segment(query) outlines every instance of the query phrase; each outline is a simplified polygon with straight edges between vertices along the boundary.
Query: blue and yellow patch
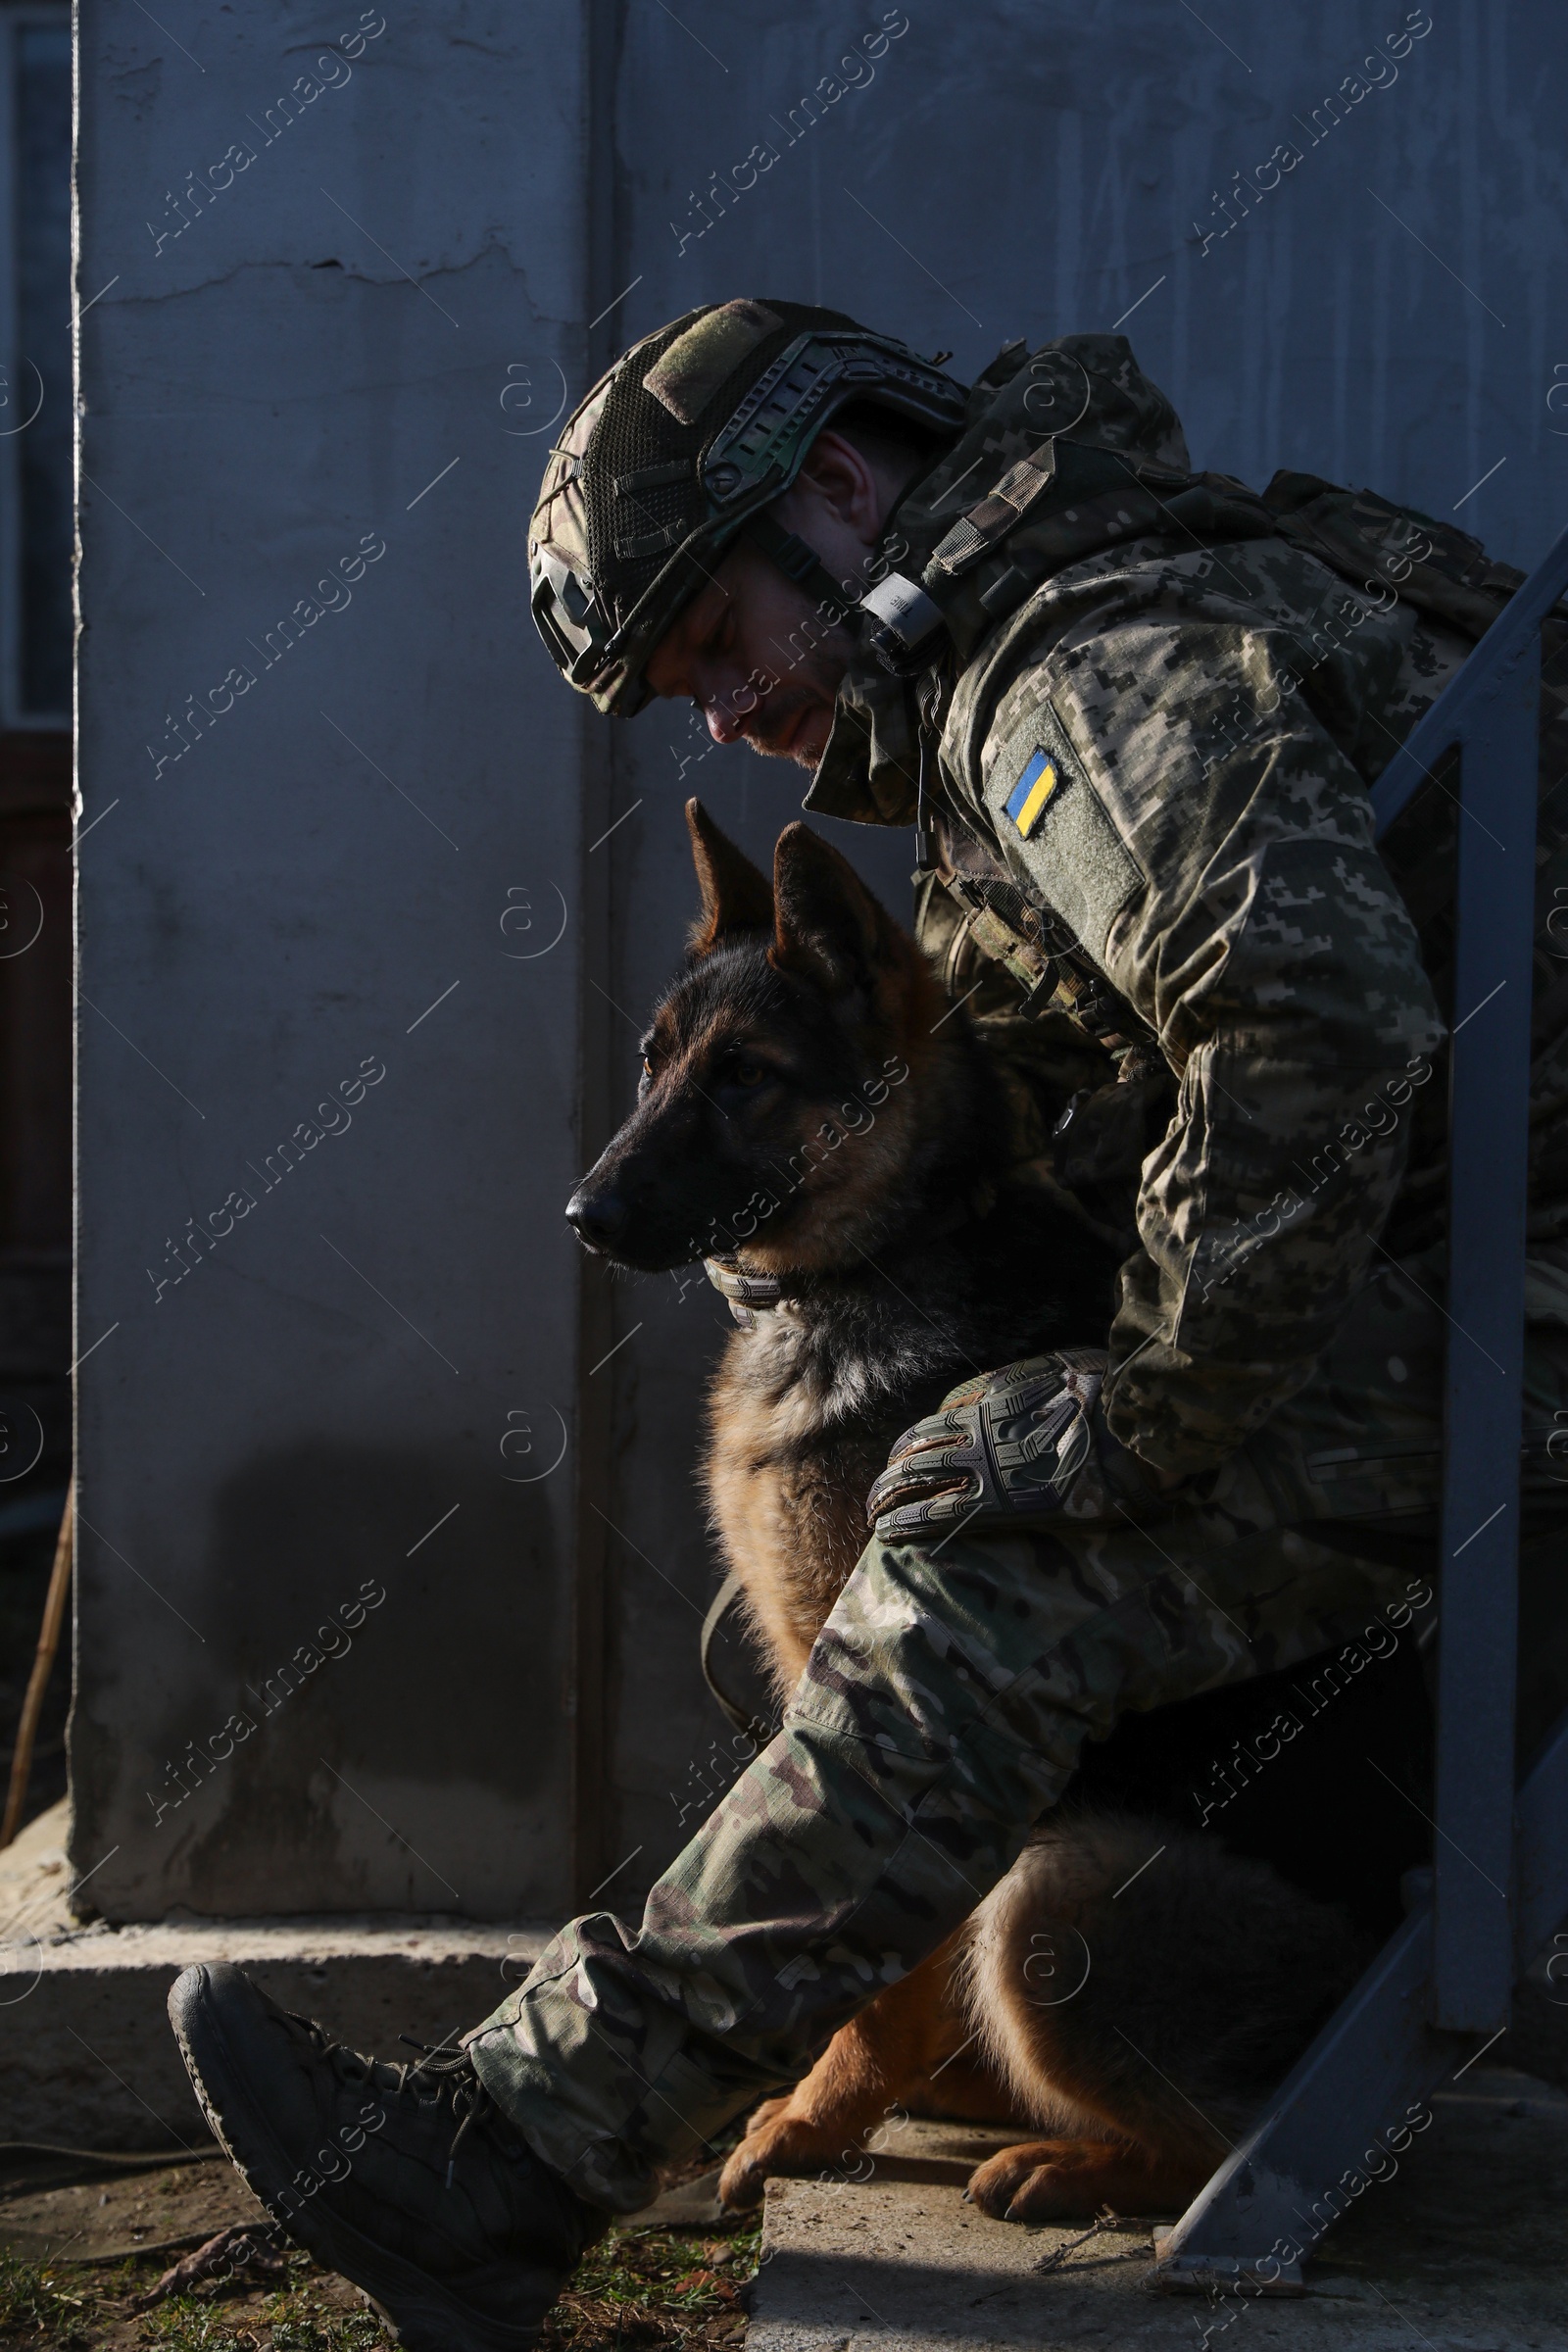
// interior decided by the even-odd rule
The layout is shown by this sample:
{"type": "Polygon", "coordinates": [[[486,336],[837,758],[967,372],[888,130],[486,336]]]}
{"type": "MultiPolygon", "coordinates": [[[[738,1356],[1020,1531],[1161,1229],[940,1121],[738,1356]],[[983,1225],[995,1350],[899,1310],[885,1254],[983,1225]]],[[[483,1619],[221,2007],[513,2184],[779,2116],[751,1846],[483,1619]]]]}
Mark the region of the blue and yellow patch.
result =
{"type": "Polygon", "coordinates": [[[1013,823],[1020,837],[1026,840],[1030,838],[1060,783],[1060,773],[1055,762],[1045,751],[1036,749],[1004,805],[1005,813],[1013,823]]]}

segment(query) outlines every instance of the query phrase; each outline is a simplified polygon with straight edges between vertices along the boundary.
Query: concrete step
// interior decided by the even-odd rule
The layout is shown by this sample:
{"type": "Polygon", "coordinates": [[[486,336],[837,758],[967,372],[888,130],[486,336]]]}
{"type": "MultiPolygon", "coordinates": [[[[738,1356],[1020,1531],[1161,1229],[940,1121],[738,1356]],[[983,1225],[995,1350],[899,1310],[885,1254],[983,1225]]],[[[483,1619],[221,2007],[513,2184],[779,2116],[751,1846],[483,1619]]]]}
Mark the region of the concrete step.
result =
{"type": "MultiPolygon", "coordinates": [[[[1082,2234],[1082,2226],[1030,2228],[989,2220],[941,2178],[770,2181],[747,2352],[1093,2352],[1111,2346],[1152,2352],[1194,2352],[1236,2326],[1235,2352],[1568,2352],[1568,2097],[1522,2073],[1477,2069],[1432,2101],[1435,2122],[1406,2151],[1397,2176],[1368,2188],[1326,2239],[1303,2297],[1251,2299],[1163,2294],[1152,2287],[1152,2221],[1140,2220],[1099,2232],[1047,2272],[1041,2266],[1082,2234]]],[[[914,2124],[901,2132],[901,2163],[911,2170],[923,2147],[939,2168],[951,2158],[954,2127],[914,2124]]]]}
{"type": "Polygon", "coordinates": [[[77,1926],[70,1916],[65,1800],[32,1822],[0,1857],[0,2139],[93,2149],[198,2148],[211,2143],[170,2029],[165,2006],[169,1986],[186,1964],[222,1959],[239,1963],[281,2006],[319,2018],[333,2035],[379,2056],[412,2057],[398,2035],[434,2045],[480,2022],[526,1972],[555,1930],[553,1923],[476,1924],[438,1918],[390,1916],[237,1921],[172,1920],[143,1927],[77,1926]]]}

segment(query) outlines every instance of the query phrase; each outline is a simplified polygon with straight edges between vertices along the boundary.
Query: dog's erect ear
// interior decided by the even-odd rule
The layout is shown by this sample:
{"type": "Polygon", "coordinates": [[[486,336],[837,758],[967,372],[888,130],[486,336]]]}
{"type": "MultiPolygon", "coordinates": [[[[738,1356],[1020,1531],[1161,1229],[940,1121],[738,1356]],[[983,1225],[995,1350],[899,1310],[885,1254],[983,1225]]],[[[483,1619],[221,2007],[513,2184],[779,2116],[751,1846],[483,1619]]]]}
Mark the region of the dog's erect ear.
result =
{"type": "Polygon", "coordinates": [[[874,992],[878,981],[902,965],[900,931],[846,858],[799,820],[786,827],[775,849],[774,873],[776,935],[770,958],[776,966],[816,983],[830,995],[841,995],[858,986],[874,992]]]}
{"type": "Polygon", "coordinates": [[[695,867],[702,895],[702,912],[687,936],[691,955],[705,956],[731,934],[772,932],[775,923],[772,890],[766,877],[712,821],[695,797],[685,805],[695,867]]]}

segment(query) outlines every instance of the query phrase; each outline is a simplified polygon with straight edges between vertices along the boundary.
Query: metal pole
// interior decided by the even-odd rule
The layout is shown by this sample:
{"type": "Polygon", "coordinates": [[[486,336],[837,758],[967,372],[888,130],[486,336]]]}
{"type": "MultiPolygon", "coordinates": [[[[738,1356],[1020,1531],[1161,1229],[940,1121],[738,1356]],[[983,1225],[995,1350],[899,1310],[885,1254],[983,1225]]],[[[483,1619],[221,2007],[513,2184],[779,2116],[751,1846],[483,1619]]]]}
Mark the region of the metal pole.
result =
{"type": "Polygon", "coordinates": [[[1456,892],[1457,935],[1450,1057],[1449,1231],[1436,1811],[1433,2025],[1464,2033],[1494,2033],[1508,2024],[1514,1968],[1511,1919],[1520,1470],[1535,864],[1540,638],[1534,630],[1492,681],[1492,691],[1469,716],[1462,747],[1456,892]]]}

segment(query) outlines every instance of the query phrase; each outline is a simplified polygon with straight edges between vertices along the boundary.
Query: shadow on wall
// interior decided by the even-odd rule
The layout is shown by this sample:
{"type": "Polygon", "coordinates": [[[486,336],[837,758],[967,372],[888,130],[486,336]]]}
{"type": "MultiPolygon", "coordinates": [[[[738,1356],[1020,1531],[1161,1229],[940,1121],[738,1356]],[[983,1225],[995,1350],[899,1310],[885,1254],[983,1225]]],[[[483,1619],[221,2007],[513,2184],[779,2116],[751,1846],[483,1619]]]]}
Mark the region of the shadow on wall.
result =
{"type": "Polygon", "coordinates": [[[504,1918],[541,1907],[553,1878],[564,1878],[564,1791],[549,1776],[559,1770],[562,1683],[550,1509],[540,1494],[475,1477],[456,1448],[421,1456],[320,1442],[256,1459],[218,1490],[199,1612],[215,1664],[197,1721],[189,1698],[149,1722],[147,1753],[116,1755],[106,1734],[80,1719],[72,1727],[77,1869],[120,1772],[143,1786],[143,1830],[99,1900],[111,1918],[160,1918],[172,1908],[226,1917],[389,1910],[504,1918]]]}

